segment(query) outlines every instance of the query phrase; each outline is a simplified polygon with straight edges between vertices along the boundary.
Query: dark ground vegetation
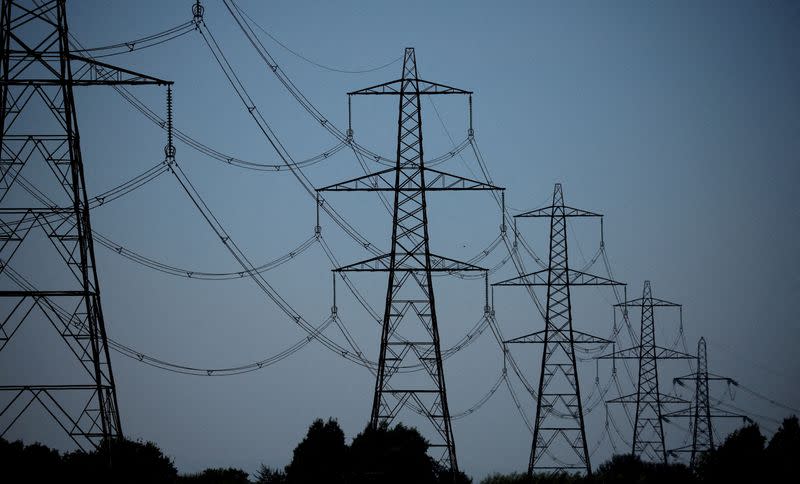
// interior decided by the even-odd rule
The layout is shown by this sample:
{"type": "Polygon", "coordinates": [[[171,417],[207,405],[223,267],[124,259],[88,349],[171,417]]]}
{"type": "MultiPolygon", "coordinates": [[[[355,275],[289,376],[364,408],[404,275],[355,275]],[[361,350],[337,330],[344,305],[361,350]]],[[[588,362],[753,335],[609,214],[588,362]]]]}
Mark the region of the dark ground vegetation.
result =
{"type": "MultiPolygon", "coordinates": [[[[231,468],[211,468],[195,474],[179,474],[172,460],[153,443],[127,440],[115,441],[97,451],[89,452],[78,451],[62,453],[37,443],[10,442],[0,439],[0,476],[3,483],[44,483],[129,484],[371,484],[452,484],[453,477],[449,470],[441,467],[427,453],[428,443],[415,429],[403,426],[366,428],[347,445],[343,431],[334,419],[314,421],[303,440],[295,447],[291,461],[283,470],[262,466],[253,477],[243,470],[231,468]]],[[[479,484],[574,484],[665,484],[681,483],[714,484],[731,483],[754,484],[800,483],[800,427],[796,416],[784,420],[781,426],[768,442],[755,424],[747,425],[730,434],[722,444],[701,458],[693,470],[682,464],[656,464],[644,462],[632,455],[617,455],[598,466],[591,477],[562,475],[529,477],[522,473],[488,476],[479,484]]],[[[458,484],[473,483],[471,479],[462,473],[455,477],[458,484]]]]}

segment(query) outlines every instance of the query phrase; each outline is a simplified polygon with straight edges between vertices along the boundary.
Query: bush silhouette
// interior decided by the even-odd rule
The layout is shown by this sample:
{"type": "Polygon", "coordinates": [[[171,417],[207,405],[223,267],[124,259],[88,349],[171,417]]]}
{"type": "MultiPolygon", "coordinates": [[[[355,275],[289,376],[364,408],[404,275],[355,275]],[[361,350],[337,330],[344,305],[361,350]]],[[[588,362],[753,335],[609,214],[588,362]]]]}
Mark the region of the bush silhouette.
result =
{"type": "Polygon", "coordinates": [[[797,416],[792,416],[784,420],[781,426],[770,441],[765,451],[765,463],[770,482],[778,483],[787,482],[792,482],[798,478],[800,462],[800,426],[797,416]]]}
{"type": "Polygon", "coordinates": [[[61,457],[58,451],[50,449],[43,445],[36,443],[26,446],[21,441],[9,442],[0,438],[0,470],[4,479],[8,479],[8,482],[56,482],[60,479],[63,472],[63,467],[61,457]]]}
{"type": "Polygon", "coordinates": [[[183,484],[250,484],[248,477],[248,473],[242,470],[233,468],[209,468],[198,474],[185,475],[178,477],[178,483],[183,484]]]}
{"type": "Polygon", "coordinates": [[[764,447],[765,439],[756,424],[751,424],[737,430],[728,436],[721,446],[703,455],[699,460],[696,470],[702,481],[706,483],[760,483],[764,482],[764,447]]]}
{"type": "Polygon", "coordinates": [[[326,422],[317,418],[308,429],[306,437],[294,449],[292,461],[286,468],[286,481],[291,484],[315,484],[323,482],[333,484],[344,483],[347,470],[347,457],[348,451],[343,433],[336,420],[330,419],[326,422]]]}
{"type": "Polygon", "coordinates": [[[177,477],[177,471],[172,462],[154,443],[126,440],[114,440],[101,444],[100,450],[68,452],[62,456],[59,452],[37,443],[26,445],[19,441],[10,443],[0,438],[0,466],[4,482],[78,482],[88,484],[102,483],[129,484],[146,482],[156,484],[175,484],[177,477]]]}
{"type": "Polygon", "coordinates": [[[416,430],[399,424],[391,429],[385,422],[376,427],[369,425],[354,438],[350,448],[354,483],[368,483],[377,482],[390,484],[412,482],[422,484],[436,483],[437,478],[433,461],[427,454],[429,444],[416,430]]]}
{"type": "Polygon", "coordinates": [[[69,482],[96,483],[108,483],[131,484],[145,482],[157,484],[171,484],[176,482],[177,476],[177,471],[171,459],[165,456],[159,448],[152,442],[145,442],[122,439],[114,439],[107,442],[101,443],[99,450],[89,452],[77,451],[65,454],[63,458],[63,463],[66,475],[70,477],[69,482]]]}
{"type": "MultiPolygon", "coordinates": [[[[347,446],[343,432],[336,421],[318,419],[311,424],[305,437],[294,449],[292,460],[284,471],[261,465],[252,482],[256,484],[365,484],[369,483],[390,484],[467,484],[472,482],[463,472],[454,477],[449,469],[443,468],[428,454],[429,444],[416,429],[399,424],[393,427],[383,424],[376,427],[368,426],[347,446]]],[[[616,455],[598,467],[591,477],[566,474],[528,476],[522,473],[495,474],[482,479],[481,484],[585,484],[759,483],[780,484],[796,482],[800,463],[800,422],[796,416],[786,418],[768,444],[755,423],[734,431],[718,448],[701,456],[693,473],[683,464],[649,463],[631,455],[616,455]]],[[[77,451],[62,454],[39,443],[26,445],[19,441],[9,442],[0,437],[0,481],[4,484],[77,482],[84,484],[250,484],[247,472],[232,468],[209,468],[200,473],[179,476],[173,462],[152,442],[113,440],[91,452],[77,451]]]]}
{"type": "Polygon", "coordinates": [[[608,461],[600,465],[591,478],[587,478],[586,481],[597,483],[619,484],[648,483],[656,484],[687,483],[695,482],[694,474],[688,467],[682,464],[671,464],[644,462],[637,456],[629,454],[615,455],[608,461]]]}
{"type": "Polygon", "coordinates": [[[286,484],[287,480],[285,472],[277,469],[273,469],[262,464],[259,470],[256,474],[256,479],[253,484],[286,484]]]}

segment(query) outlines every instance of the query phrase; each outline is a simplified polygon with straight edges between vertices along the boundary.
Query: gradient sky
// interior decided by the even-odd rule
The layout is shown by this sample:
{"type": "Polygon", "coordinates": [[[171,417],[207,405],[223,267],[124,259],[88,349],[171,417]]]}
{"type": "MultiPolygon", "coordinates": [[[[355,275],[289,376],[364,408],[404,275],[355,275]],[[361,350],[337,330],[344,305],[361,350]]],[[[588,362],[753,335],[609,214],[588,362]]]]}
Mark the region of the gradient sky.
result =
{"type": "MultiPolygon", "coordinates": [[[[690,352],[701,335],[708,339],[710,368],[791,407],[800,408],[800,364],[794,354],[800,333],[794,304],[800,294],[800,216],[793,193],[800,178],[800,6],[795,2],[570,2],[405,2],[402,9],[378,2],[239,1],[239,5],[280,41],[318,63],[351,70],[385,64],[415,46],[420,77],[475,91],[474,132],[496,183],[507,188],[507,203],[513,209],[536,208],[548,203],[555,182],[562,182],[568,205],[605,213],[605,241],[616,277],[628,283],[630,297],[639,297],[644,279],[652,280],[655,296],[684,304],[684,325],[690,352]]],[[[336,417],[350,439],[368,422],[374,382],[370,374],[314,342],[290,358],[262,371],[231,377],[197,377],[166,373],[113,353],[123,427],[128,436],[156,441],[184,473],[216,465],[255,471],[260,463],[283,467],[314,417],[336,417]]],[[[221,367],[252,361],[276,352],[304,336],[248,279],[221,282],[188,280],[153,272],[100,247],[96,248],[108,335],[145,353],[194,366],[221,367]]],[[[314,232],[314,203],[287,173],[252,172],[225,165],[178,143],[177,161],[238,243],[257,264],[278,257],[314,232]]],[[[175,125],[222,152],[265,163],[278,160],[230,87],[197,32],[160,46],[105,60],[175,82],[175,125]]],[[[129,248],[171,264],[214,272],[239,269],[169,174],[151,184],[92,213],[93,228],[129,248]]],[[[135,176],[163,158],[164,134],[109,88],[79,88],[77,104],[89,196],[135,176]]],[[[314,156],[336,141],[301,109],[261,61],[219,0],[205,2],[205,21],[278,136],[296,160],[314,156]]],[[[524,470],[531,439],[504,386],[479,412],[453,423],[461,468],[478,479],[492,471],[524,470]]],[[[92,1],[68,2],[70,31],[88,47],[128,40],[189,20],[192,1],[92,1]]],[[[434,194],[429,201],[433,252],[466,260],[498,236],[499,210],[487,194],[434,194]]],[[[264,36],[263,43],[299,87],[335,125],[347,126],[346,92],[399,77],[401,64],[362,74],[337,74],[303,62],[264,36]]],[[[316,245],[299,258],[265,275],[284,297],[314,323],[327,317],[331,303],[330,264],[316,245]]],[[[445,363],[451,412],[457,413],[474,403],[493,384],[502,367],[502,356],[489,333],[445,363]]],[[[443,278],[435,280],[443,345],[448,348],[482,316],[483,282],[443,278]]],[[[394,153],[396,100],[357,98],[352,106],[356,139],[380,153],[394,153]]],[[[466,100],[456,96],[436,101],[442,123],[427,100],[423,105],[426,151],[431,157],[451,149],[443,124],[457,143],[466,136],[466,100]]],[[[365,236],[387,248],[391,225],[374,194],[336,194],[329,199],[365,236]]],[[[496,316],[507,339],[543,328],[523,290],[499,289],[495,293],[496,316]]],[[[574,328],[599,335],[610,333],[612,293],[604,289],[574,289],[574,328]]],[[[379,329],[340,285],[338,309],[357,341],[374,357],[378,350],[379,329]]],[[[361,174],[352,154],[344,151],[305,172],[318,187],[361,174]]],[[[598,249],[598,223],[580,220],[570,224],[572,266],[579,267],[598,249]]],[[[756,414],[768,435],[789,412],[738,390],[733,404],[756,414]]],[[[22,421],[9,436],[68,448],[61,435],[35,415],[22,421]]],[[[342,263],[365,258],[367,254],[323,216],[323,233],[342,263]]],[[[382,310],[385,274],[354,278],[372,305],[382,310]]],[[[542,257],[546,256],[547,224],[525,219],[518,227],[542,257]]],[[[678,332],[677,314],[657,313],[659,343],[670,347],[678,332]]],[[[606,413],[602,404],[586,417],[590,451],[601,438],[606,413]]],[[[513,348],[515,356],[536,381],[541,349],[528,346],[513,348]]],[[[24,342],[20,351],[3,352],[0,374],[7,382],[24,363],[24,342]]],[[[441,167],[467,177],[478,171],[474,157],[467,151],[441,167]]],[[[611,368],[587,362],[580,369],[583,389],[590,393],[596,372],[604,384],[611,368]]],[[[144,87],[132,90],[159,113],[164,113],[164,88],[144,87]]],[[[662,391],[672,390],[671,378],[689,372],[683,363],[661,367],[662,391]]],[[[669,448],[684,442],[686,422],[666,427],[669,448]]],[[[597,465],[612,454],[606,439],[592,457],[597,465]]],[[[515,275],[510,264],[491,278],[499,280],[515,275]]],[[[617,421],[629,440],[630,427],[616,408],[617,421]]],[[[500,250],[484,262],[489,267],[504,256],[500,250]]],[[[716,428],[723,436],[735,423],[723,422],[716,428]]],[[[722,398],[727,388],[715,386],[711,394],[722,398]]],[[[529,417],[535,402],[522,396],[529,417]]],[[[602,263],[590,270],[604,274],[602,263]]]]}

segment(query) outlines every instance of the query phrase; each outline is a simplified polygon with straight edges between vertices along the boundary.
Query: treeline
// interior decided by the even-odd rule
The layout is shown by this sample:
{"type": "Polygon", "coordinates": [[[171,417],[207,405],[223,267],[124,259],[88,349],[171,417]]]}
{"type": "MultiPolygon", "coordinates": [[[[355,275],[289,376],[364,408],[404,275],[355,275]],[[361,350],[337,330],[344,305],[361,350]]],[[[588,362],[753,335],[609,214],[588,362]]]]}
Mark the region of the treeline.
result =
{"type": "Polygon", "coordinates": [[[493,475],[482,480],[480,484],[570,484],[574,483],[597,484],[784,484],[800,482],[800,426],[795,415],[784,420],[779,429],[768,442],[756,424],[747,425],[731,433],[720,446],[701,456],[693,469],[683,464],[660,464],[645,462],[632,455],[616,455],[598,467],[591,477],[569,476],[536,476],[532,479],[525,474],[493,475]]]}
{"type": "MultiPolygon", "coordinates": [[[[400,424],[391,428],[386,425],[375,428],[368,426],[347,445],[344,433],[334,419],[316,420],[309,428],[305,437],[295,448],[291,462],[283,469],[272,469],[263,465],[251,481],[246,471],[232,468],[211,468],[195,474],[179,475],[173,461],[151,442],[138,442],[127,440],[115,440],[91,452],[75,451],[62,454],[41,444],[26,445],[18,441],[13,443],[0,439],[0,483],[48,483],[117,484],[340,484],[384,483],[389,484],[452,484],[455,479],[449,469],[442,467],[427,454],[428,444],[418,431],[400,424]]],[[[460,472],[455,482],[467,484],[472,481],[460,472]]]]}
{"type": "MultiPolygon", "coordinates": [[[[36,483],[135,484],[363,484],[370,483],[393,484],[467,484],[473,481],[461,472],[456,476],[436,463],[428,454],[428,443],[415,429],[399,425],[393,427],[365,428],[348,446],[343,432],[335,420],[313,422],[304,439],[295,447],[291,461],[284,469],[274,469],[264,466],[251,478],[246,471],[232,468],[212,468],[196,474],[179,475],[173,462],[154,443],[125,440],[113,441],[92,452],[75,451],[62,454],[43,445],[0,440],[0,480],[4,483],[36,483]]],[[[616,455],[598,467],[591,477],[566,475],[529,477],[522,473],[506,475],[495,474],[482,480],[479,484],[573,484],[693,483],[700,484],[743,483],[749,484],[798,482],[800,463],[800,427],[797,416],[784,419],[780,428],[768,442],[754,423],[734,432],[717,448],[701,457],[693,470],[682,464],[658,464],[643,462],[632,455],[616,455]]]]}

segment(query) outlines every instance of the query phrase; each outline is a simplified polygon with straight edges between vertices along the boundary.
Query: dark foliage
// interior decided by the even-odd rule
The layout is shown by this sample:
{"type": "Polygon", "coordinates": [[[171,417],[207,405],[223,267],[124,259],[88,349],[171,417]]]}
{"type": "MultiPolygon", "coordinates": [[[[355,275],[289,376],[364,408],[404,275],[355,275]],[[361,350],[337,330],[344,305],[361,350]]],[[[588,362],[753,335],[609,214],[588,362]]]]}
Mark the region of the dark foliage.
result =
{"type": "Polygon", "coordinates": [[[585,481],[596,483],[621,484],[648,483],[657,484],[688,483],[695,482],[694,474],[688,467],[682,464],[669,464],[644,462],[638,457],[631,455],[615,455],[608,461],[599,466],[594,475],[585,481]]]}
{"type": "Polygon", "coordinates": [[[433,460],[427,455],[428,443],[415,429],[411,429],[400,424],[391,429],[385,423],[377,427],[367,426],[364,431],[355,437],[351,445],[353,483],[381,482],[389,484],[412,482],[423,484],[432,484],[436,482],[436,474],[433,460]]]}
{"type": "Polygon", "coordinates": [[[286,473],[280,470],[271,468],[262,464],[259,470],[256,474],[256,479],[253,484],[286,484],[287,481],[286,473]]]}
{"type": "Polygon", "coordinates": [[[491,475],[481,481],[481,484],[570,484],[577,483],[592,482],[578,475],[563,473],[552,475],[535,475],[531,477],[523,473],[514,473],[506,475],[498,474],[491,475]]]}
{"type": "Polygon", "coordinates": [[[318,418],[309,428],[306,437],[294,449],[292,461],[286,468],[286,481],[291,484],[314,484],[322,482],[333,484],[344,483],[347,470],[347,457],[348,451],[345,441],[344,433],[334,419],[330,419],[326,422],[318,418]]]}
{"type": "MultiPolygon", "coordinates": [[[[306,483],[334,484],[399,483],[432,484],[468,484],[472,482],[463,472],[454,477],[447,469],[441,468],[427,453],[429,444],[416,430],[399,424],[393,428],[383,425],[376,428],[369,426],[355,438],[350,446],[345,443],[344,434],[334,419],[315,421],[309,428],[306,436],[295,449],[292,461],[284,471],[262,466],[255,476],[254,484],[283,484],[306,483]]],[[[553,476],[537,475],[531,478],[521,473],[488,476],[480,484],[645,484],[688,483],[709,484],[796,483],[800,464],[800,423],[795,415],[786,419],[767,445],[757,425],[746,426],[734,432],[716,449],[701,457],[693,472],[682,464],[659,464],[644,462],[632,455],[617,455],[599,466],[591,477],[562,474],[553,476]]],[[[153,443],[124,440],[110,442],[97,451],[87,452],[77,451],[64,454],[37,443],[27,445],[0,439],[0,479],[3,483],[52,482],[78,482],[84,484],[131,484],[135,483],[174,484],[250,484],[246,471],[230,468],[211,468],[197,474],[179,476],[171,460],[153,443]]]]}
{"type": "Polygon", "coordinates": [[[102,446],[100,450],[90,452],[78,451],[66,453],[62,456],[59,452],[37,443],[25,446],[19,441],[10,443],[0,438],[0,469],[9,482],[79,482],[89,484],[111,483],[130,484],[145,482],[156,484],[175,484],[177,477],[177,471],[170,459],[163,454],[154,443],[125,440],[113,440],[102,446]]]}
{"type": "Polygon", "coordinates": [[[696,469],[703,482],[712,484],[721,483],[727,483],[756,484],[764,482],[764,450],[765,438],[755,423],[741,428],[729,435],[723,444],[700,458],[696,469]]]}
{"type": "Polygon", "coordinates": [[[454,476],[452,470],[447,468],[443,468],[437,465],[437,482],[440,484],[472,484],[473,480],[462,471],[460,471],[454,476]]]}
{"type": "Polygon", "coordinates": [[[50,449],[40,444],[36,443],[29,445],[24,445],[21,441],[9,442],[0,438],[0,467],[3,477],[7,477],[9,482],[57,482],[63,472],[63,467],[61,457],[58,451],[50,449]]]}
{"type": "Polygon", "coordinates": [[[233,468],[209,468],[198,474],[183,475],[179,477],[177,482],[181,484],[250,484],[248,477],[248,473],[242,470],[233,468]]]}
{"type": "Polygon", "coordinates": [[[769,443],[765,451],[765,464],[769,478],[768,481],[774,483],[793,482],[800,478],[800,426],[797,416],[793,416],[784,420],[781,426],[769,443]]]}
{"type": "Polygon", "coordinates": [[[522,473],[515,473],[503,475],[503,474],[496,473],[489,476],[483,479],[480,484],[527,484],[531,483],[531,479],[526,474],[522,473]]]}

